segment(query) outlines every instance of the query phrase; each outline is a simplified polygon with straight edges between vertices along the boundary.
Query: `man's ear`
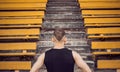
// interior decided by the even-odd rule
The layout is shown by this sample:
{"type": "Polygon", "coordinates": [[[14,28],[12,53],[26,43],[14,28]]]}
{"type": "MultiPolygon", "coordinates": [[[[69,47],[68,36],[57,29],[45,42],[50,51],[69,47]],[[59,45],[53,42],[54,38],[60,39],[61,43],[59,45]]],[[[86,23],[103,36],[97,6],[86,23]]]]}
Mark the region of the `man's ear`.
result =
{"type": "Polygon", "coordinates": [[[54,42],[54,37],[53,38],[52,36],[51,41],[54,42]]]}
{"type": "Polygon", "coordinates": [[[63,38],[65,43],[67,42],[67,37],[64,36],[63,38]]]}
{"type": "Polygon", "coordinates": [[[54,35],[51,40],[53,42],[57,41],[57,40],[54,35]]]}

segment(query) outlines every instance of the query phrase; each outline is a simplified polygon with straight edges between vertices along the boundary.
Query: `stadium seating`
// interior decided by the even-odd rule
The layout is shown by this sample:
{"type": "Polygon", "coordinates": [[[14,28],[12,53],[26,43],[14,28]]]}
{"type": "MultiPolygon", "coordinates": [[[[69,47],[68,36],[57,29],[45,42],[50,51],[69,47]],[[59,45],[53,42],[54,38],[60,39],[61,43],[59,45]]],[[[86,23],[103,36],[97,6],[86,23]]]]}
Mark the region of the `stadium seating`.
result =
{"type": "Polygon", "coordinates": [[[1,11],[0,14],[0,28],[15,28],[13,27],[17,28],[21,28],[25,27],[23,28],[28,27],[26,28],[30,27],[29,28],[33,27],[36,28],[34,27],[40,28],[42,23],[42,19],[44,16],[44,11],[1,11]]]}
{"type": "Polygon", "coordinates": [[[0,32],[0,39],[27,39],[31,38],[29,39],[33,38],[37,39],[35,38],[39,39],[40,31],[39,29],[6,29],[8,30],[4,29],[1,29],[0,32]]]}
{"type": "Polygon", "coordinates": [[[30,70],[31,68],[31,61],[22,61],[24,62],[18,61],[1,61],[0,64],[1,68],[0,66],[0,70],[15,70],[15,72],[19,72],[19,70],[30,70]]]}
{"type": "Polygon", "coordinates": [[[120,39],[119,41],[120,35],[120,1],[118,0],[78,0],[78,1],[80,4],[80,6],[82,10],[81,13],[82,11],[82,16],[84,19],[84,26],[86,27],[86,31],[88,35],[88,38],[91,39],[91,48],[93,56],[94,59],[96,63],[95,64],[96,68],[99,69],[115,69],[119,72],[120,68],[120,61],[119,57],[115,58],[116,54],[118,57],[120,54],[120,50],[119,52],[120,46],[120,39]]]}
{"type": "Polygon", "coordinates": [[[118,0],[78,0],[80,4],[81,9],[99,9],[97,8],[102,9],[119,9],[120,8],[119,4],[120,6],[120,1],[118,0]]]}
{"type": "MultiPolygon", "coordinates": [[[[120,60],[98,60],[97,63],[98,63],[97,66],[99,69],[119,69],[120,67],[120,60]]],[[[118,72],[119,72],[119,71],[118,70],[118,72]]]]}
{"type": "Polygon", "coordinates": [[[36,42],[20,42],[16,43],[14,42],[12,43],[0,43],[0,48],[1,46],[0,50],[4,51],[9,50],[13,50],[11,51],[16,50],[23,50],[21,52],[15,53],[17,52],[13,53],[14,52],[10,53],[0,53],[0,56],[28,56],[26,55],[30,56],[28,55],[33,56],[35,55],[36,46],[36,42]],[[27,50],[34,50],[34,52],[27,52],[27,50]]]}
{"type": "Polygon", "coordinates": [[[113,28],[115,27],[110,27],[108,28],[88,28],[87,30],[88,38],[120,38],[120,33],[119,35],[120,31],[120,28],[118,27],[113,28]]]}
{"type": "Polygon", "coordinates": [[[108,42],[104,41],[106,42],[102,41],[104,42],[98,41],[93,41],[92,44],[92,48],[91,46],[92,50],[104,50],[105,49],[107,51],[93,51],[93,54],[96,55],[103,55],[116,54],[120,54],[120,52],[116,51],[112,52],[113,49],[120,49],[120,44],[119,46],[120,42],[120,41],[111,41],[113,42],[107,41],[108,42]]]}
{"type": "Polygon", "coordinates": [[[32,63],[31,59],[32,60],[36,54],[36,48],[37,46],[36,41],[38,41],[40,36],[40,28],[42,27],[43,19],[45,15],[46,5],[48,1],[49,0],[0,0],[0,59],[1,57],[0,62],[0,72],[6,70],[14,70],[16,72],[20,72],[22,70],[29,71],[31,69],[32,63]],[[3,58],[7,57],[8,57],[7,60],[3,58]],[[25,57],[26,58],[21,58],[21,57],[25,57]],[[16,57],[18,58],[16,61],[16,57]],[[9,58],[13,58],[12,60],[9,58]]]}
{"type": "Polygon", "coordinates": [[[0,10],[45,10],[46,8],[46,4],[47,0],[33,0],[35,1],[31,0],[24,0],[26,1],[22,0],[16,0],[18,1],[14,0],[1,0],[0,3],[0,10]]]}

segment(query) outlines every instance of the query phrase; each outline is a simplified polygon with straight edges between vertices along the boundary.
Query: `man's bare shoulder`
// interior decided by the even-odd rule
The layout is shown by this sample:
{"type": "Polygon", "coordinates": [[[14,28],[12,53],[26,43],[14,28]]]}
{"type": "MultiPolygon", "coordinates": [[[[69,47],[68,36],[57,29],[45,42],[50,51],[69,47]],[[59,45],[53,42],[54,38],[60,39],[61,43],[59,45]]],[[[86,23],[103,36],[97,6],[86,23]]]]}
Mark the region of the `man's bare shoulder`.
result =
{"type": "Polygon", "coordinates": [[[75,60],[77,57],[81,57],[80,54],[75,51],[72,51],[72,53],[75,60]]]}

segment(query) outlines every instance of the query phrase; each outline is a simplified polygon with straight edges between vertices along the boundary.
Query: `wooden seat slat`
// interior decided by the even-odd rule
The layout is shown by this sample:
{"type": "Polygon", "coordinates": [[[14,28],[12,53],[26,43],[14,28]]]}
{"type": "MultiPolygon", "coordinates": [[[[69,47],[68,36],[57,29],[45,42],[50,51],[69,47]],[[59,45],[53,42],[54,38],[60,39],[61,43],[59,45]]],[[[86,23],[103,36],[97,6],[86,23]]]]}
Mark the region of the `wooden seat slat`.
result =
{"type": "Polygon", "coordinates": [[[116,8],[119,9],[120,8],[119,4],[120,6],[120,1],[113,1],[109,2],[111,1],[107,2],[109,1],[103,2],[105,1],[101,2],[103,1],[91,1],[93,2],[87,1],[89,2],[80,2],[80,5],[81,9],[84,9],[82,10],[87,9],[112,9],[116,8]]]}
{"type": "Polygon", "coordinates": [[[107,49],[120,48],[120,41],[116,41],[108,42],[109,41],[105,42],[102,42],[92,41],[92,49],[107,49]]]}
{"type": "Polygon", "coordinates": [[[107,28],[88,28],[87,31],[88,34],[118,34],[119,36],[120,31],[120,27],[111,27],[107,28]]]}
{"type": "Polygon", "coordinates": [[[0,12],[0,18],[5,17],[13,16],[10,18],[14,17],[21,16],[25,17],[23,16],[29,16],[27,17],[32,16],[42,16],[40,17],[44,16],[44,11],[4,11],[0,12]]]}
{"type": "Polygon", "coordinates": [[[41,24],[42,23],[42,19],[0,19],[0,25],[3,24],[9,24],[7,25],[14,24],[41,24]]]}
{"type": "Polygon", "coordinates": [[[90,18],[93,17],[104,17],[102,18],[107,17],[120,17],[120,10],[82,10],[83,17],[85,18],[90,17],[90,18]]]}
{"type": "Polygon", "coordinates": [[[31,68],[31,61],[22,61],[24,62],[20,61],[3,61],[1,62],[0,63],[0,70],[30,70],[31,68]]]}
{"type": "Polygon", "coordinates": [[[120,69],[120,60],[98,60],[97,63],[97,67],[100,69],[120,69]]]}
{"type": "Polygon", "coordinates": [[[118,2],[120,0],[77,0],[80,2],[118,2]]]}
{"type": "Polygon", "coordinates": [[[112,26],[110,27],[115,26],[120,26],[120,24],[119,23],[113,24],[115,23],[109,24],[111,23],[106,24],[108,23],[97,23],[99,24],[95,23],[97,24],[91,23],[89,24],[85,24],[86,27],[102,27],[109,26],[107,27],[112,26]]]}
{"type": "Polygon", "coordinates": [[[36,48],[36,42],[22,42],[24,43],[20,42],[16,43],[15,42],[13,43],[0,43],[0,50],[35,50],[36,48]]]}
{"type": "Polygon", "coordinates": [[[40,33],[39,28],[37,29],[38,28],[34,29],[1,29],[0,32],[0,36],[4,36],[15,35],[39,35],[40,33]]]}
{"type": "Polygon", "coordinates": [[[46,8],[46,3],[0,3],[0,10],[45,10],[46,8]]]}
{"type": "Polygon", "coordinates": [[[92,23],[96,24],[103,23],[108,23],[106,24],[111,23],[111,24],[114,23],[118,23],[116,24],[120,23],[120,18],[86,18],[84,19],[85,23],[86,24],[90,24],[90,23],[94,24],[92,23]]]}
{"type": "Polygon", "coordinates": [[[2,2],[6,3],[7,2],[25,2],[23,3],[28,2],[48,2],[48,0],[0,0],[0,4],[2,2]]]}

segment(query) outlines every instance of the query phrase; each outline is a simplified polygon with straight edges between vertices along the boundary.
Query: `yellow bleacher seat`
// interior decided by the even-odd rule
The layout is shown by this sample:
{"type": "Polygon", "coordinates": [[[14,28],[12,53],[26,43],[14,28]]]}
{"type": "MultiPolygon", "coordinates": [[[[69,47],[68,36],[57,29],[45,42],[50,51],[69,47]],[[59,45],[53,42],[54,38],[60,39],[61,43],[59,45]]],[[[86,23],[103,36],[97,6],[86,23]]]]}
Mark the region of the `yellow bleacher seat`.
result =
{"type": "Polygon", "coordinates": [[[8,19],[13,18],[43,18],[44,16],[44,11],[1,11],[0,13],[0,17],[1,19],[6,18],[10,18],[8,19]]]}
{"type": "Polygon", "coordinates": [[[120,18],[85,18],[84,20],[85,26],[120,26],[120,18]]]}
{"type": "Polygon", "coordinates": [[[93,2],[97,1],[98,3],[98,1],[105,2],[115,2],[120,0],[77,0],[80,2],[93,2]]]}
{"type": "Polygon", "coordinates": [[[30,70],[31,68],[31,61],[1,61],[0,64],[0,70],[17,70],[15,71],[22,70],[30,70]]]}
{"type": "Polygon", "coordinates": [[[103,51],[96,51],[91,53],[94,55],[105,55],[116,54],[120,54],[120,52],[116,52],[118,51],[114,52],[116,51],[112,52],[112,49],[120,49],[120,41],[112,41],[102,42],[96,41],[92,41],[92,45],[91,43],[92,47],[91,46],[92,50],[100,50],[105,49],[106,51],[107,52],[103,51]]]}
{"type": "Polygon", "coordinates": [[[33,18],[34,19],[0,19],[0,28],[4,28],[15,27],[19,28],[20,27],[36,27],[40,28],[42,23],[42,19],[41,18],[37,19],[33,18]]]}
{"type": "Polygon", "coordinates": [[[94,23],[94,24],[97,23],[95,24],[104,23],[120,23],[120,18],[86,18],[84,19],[85,23],[85,24],[94,23]]]}
{"type": "Polygon", "coordinates": [[[49,1],[47,0],[0,0],[0,2],[6,2],[4,3],[11,2],[25,2],[23,3],[30,2],[40,2],[38,3],[42,2],[46,2],[45,3],[49,1]]]}
{"type": "Polygon", "coordinates": [[[46,8],[46,3],[41,3],[35,2],[37,3],[34,2],[30,2],[32,3],[27,2],[25,3],[26,2],[21,3],[23,2],[18,3],[20,2],[17,3],[15,2],[16,3],[12,2],[5,3],[7,2],[3,3],[5,2],[0,2],[0,10],[45,10],[46,8]]]}
{"type": "Polygon", "coordinates": [[[115,8],[119,9],[120,7],[120,1],[118,0],[79,0],[80,5],[81,9],[115,9],[115,8]]]}
{"type": "Polygon", "coordinates": [[[88,38],[119,38],[120,36],[120,28],[118,27],[113,28],[115,27],[110,27],[108,28],[88,28],[87,30],[88,38]]]}
{"type": "Polygon", "coordinates": [[[39,28],[35,28],[31,29],[0,29],[0,39],[39,39],[40,32],[39,28]]]}
{"type": "Polygon", "coordinates": [[[98,60],[97,63],[97,67],[100,69],[120,69],[120,60],[98,60]]]}
{"type": "Polygon", "coordinates": [[[97,17],[103,17],[101,18],[108,17],[120,17],[120,10],[82,10],[82,14],[84,18],[88,18],[97,17]]]}
{"type": "Polygon", "coordinates": [[[1,51],[10,50],[14,51],[15,50],[19,50],[23,52],[16,52],[12,53],[14,52],[10,53],[11,52],[7,53],[0,53],[0,56],[35,56],[36,44],[36,42],[14,42],[10,43],[0,43],[0,49],[1,51]],[[34,50],[34,52],[27,52],[27,50],[34,50]]]}
{"type": "Polygon", "coordinates": [[[120,51],[117,50],[118,48],[119,50],[120,48],[120,41],[104,41],[106,42],[102,41],[92,41],[92,45],[91,43],[92,47],[91,47],[93,51],[92,53],[95,58],[97,67],[99,69],[118,69],[119,71],[120,67],[120,60],[118,59],[111,59],[113,60],[108,59],[104,59],[103,60],[101,56],[105,55],[104,58],[106,56],[106,58],[107,58],[108,55],[109,56],[113,57],[110,55],[120,55],[120,51]],[[116,50],[117,51],[111,51],[114,49],[115,50],[116,48],[116,50]],[[98,57],[101,57],[101,59],[96,58],[98,57]],[[106,50],[107,51],[102,51],[102,50],[106,50]]]}

